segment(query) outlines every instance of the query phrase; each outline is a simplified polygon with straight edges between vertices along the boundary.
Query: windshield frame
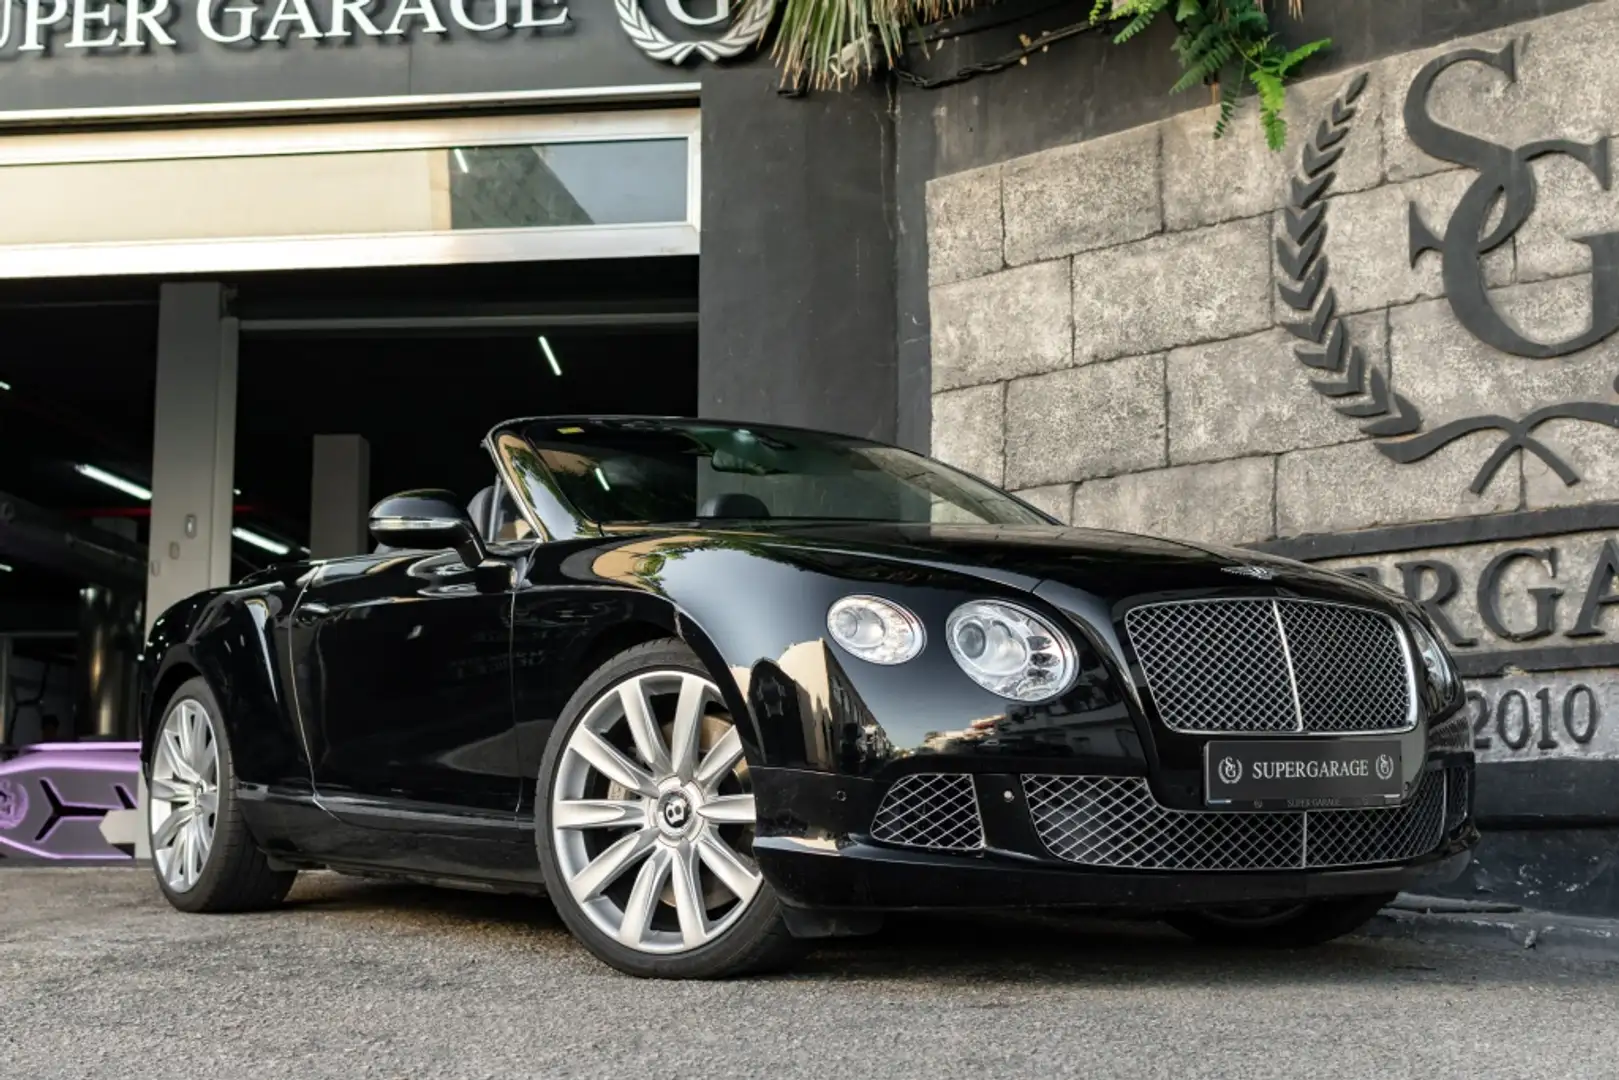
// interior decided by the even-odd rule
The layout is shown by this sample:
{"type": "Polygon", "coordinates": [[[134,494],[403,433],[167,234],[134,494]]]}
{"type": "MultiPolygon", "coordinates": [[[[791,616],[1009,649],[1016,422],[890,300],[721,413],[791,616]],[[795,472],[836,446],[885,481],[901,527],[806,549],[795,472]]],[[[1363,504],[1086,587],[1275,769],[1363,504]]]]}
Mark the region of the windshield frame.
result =
{"type": "Polygon", "coordinates": [[[510,419],[492,429],[483,441],[517,499],[522,512],[540,527],[540,535],[547,540],[674,527],[705,529],[770,528],[790,524],[853,523],[948,526],[952,523],[854,517],[795,517],[734,519],[697,517],[659,521],[600,521],[590,516],[565,493],[545,459],[544,446],[535,443],[526,432],[535,424],[563,426],[625,422],[666,426],[672,430],[694,427],[756,430],[847,441],[854,445],[897,452],[918,459],[968,488],[983,487],[1035,519],[1024,524],[1047,524],[1061,527],[1062,523],[1029,502],[982,478],[918,452],[879,441],[797,426],[685,417],[614,414],[589,415],[539,415],[510,419]],[[537,468],[517,469],[512,459],[513,444],[520,444],[537,468]]]}

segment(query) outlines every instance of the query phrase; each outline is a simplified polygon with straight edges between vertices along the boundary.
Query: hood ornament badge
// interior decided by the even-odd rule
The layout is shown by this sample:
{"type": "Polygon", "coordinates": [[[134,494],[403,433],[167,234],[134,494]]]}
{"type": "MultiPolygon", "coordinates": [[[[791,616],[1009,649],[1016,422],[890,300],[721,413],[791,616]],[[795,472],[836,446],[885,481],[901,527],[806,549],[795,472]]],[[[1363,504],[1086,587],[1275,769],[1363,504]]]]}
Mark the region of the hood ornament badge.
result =
{"type": "Polygon", "coordinates": [[[1221,567],[1224,572],[1253,578],[1259,580],[1271,580],[1277,576],[1277,572],[1267,567],[1249,564],[1221,567]]]}

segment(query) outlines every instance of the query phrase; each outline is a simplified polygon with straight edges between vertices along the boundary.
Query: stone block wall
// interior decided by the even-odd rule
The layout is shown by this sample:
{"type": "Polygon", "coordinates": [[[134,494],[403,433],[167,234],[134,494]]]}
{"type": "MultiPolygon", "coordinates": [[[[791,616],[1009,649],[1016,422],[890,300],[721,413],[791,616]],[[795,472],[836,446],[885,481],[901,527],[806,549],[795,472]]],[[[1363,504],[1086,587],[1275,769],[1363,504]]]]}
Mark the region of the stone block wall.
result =
{"type": "MultiPolygon", "coordinates": [[[[933,453],[1018,493],[1067,522],[1232,543],[1619,499],[1619,430],[1596,414],[1539,421],[1530,433],[1579,480],[1572,484],[1542,457],[1516,450],[1473,491],[1485,463],[1507,436],[1503,426],[1473,431],[1408,464],[1388,452],[1456,421],[1495,416],[1507,426],[1542,408],[1578,403],[1613,406],[1619,366],[1619,333],[1571,355],[1531,359],[1482,342],[1451,306],[1437,250],[1412,258],[1412,208],[1441,237],[1481,169],[1428,155],[1406,129],[1407,91],[1424,63],[1467,44],[1494,51],[1513,43],[1516,81],[1481,63],[1461,63],[1441,73],[1425,103],[1434,121],[1506,149],[1553,138],[1591,142],[1619,132],[1619,3],[1601,2],[1443,47],[1393,56],[1360,70],[1291,87],[1289,147],[1271,153],[1250,105],[1224,140],[1212,139],[1213,109],[931,181],[928,187],[933,453]],[[1283,233],[1305,146],[1353,78],[1366,75],[1325,198],[1324,272],[1349,341],[1422,418],[1416,433],[1376,439],[1337,408],[1366,398],[1328,398],[1311,385],[1324,377],[1294,356],[1302,341],[1285,326],[1302,318],[1279,295],[1276,238],[1283,233]]],[[[1619,187],[1576,159],[1557,153],[1529,163],[1538,184],[1530,213],[1500,246],[1478,257],[1491,302],[1524,337],[1549,344],[1581,332],[1593,322],[1591,248],[1575,239],[1619,230],[1619,187]]]]}

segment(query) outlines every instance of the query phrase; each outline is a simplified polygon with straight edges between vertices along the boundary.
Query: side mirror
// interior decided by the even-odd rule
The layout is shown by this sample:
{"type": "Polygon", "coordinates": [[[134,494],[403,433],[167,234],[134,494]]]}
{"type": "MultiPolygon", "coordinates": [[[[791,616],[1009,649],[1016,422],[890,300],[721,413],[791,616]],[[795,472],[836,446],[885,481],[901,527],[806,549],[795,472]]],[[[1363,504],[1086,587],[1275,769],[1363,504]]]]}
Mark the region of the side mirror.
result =
{"type": "Polygon", "coordinates": [[[452,493],[441,490],[418,490],[395,494],[382,500],[371,509],[368,528],[379,543],[391,547],[426,550],[454,549],[468,568],[476,568],[486,559],[487,553],[482,537],[452,493]]]}

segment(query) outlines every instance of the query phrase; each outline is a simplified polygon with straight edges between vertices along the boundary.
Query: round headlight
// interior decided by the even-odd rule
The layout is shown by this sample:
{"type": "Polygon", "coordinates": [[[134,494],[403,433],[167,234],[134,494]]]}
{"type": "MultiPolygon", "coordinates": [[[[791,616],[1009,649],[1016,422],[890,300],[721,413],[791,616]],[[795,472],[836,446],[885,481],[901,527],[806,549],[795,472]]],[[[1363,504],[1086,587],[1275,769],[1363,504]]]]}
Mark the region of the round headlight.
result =
{"type": "Polygon", "coordinates": [[[1064,634],[1034,612],[1015,605],[992,601],[974,601],[957,608],[946,622],[946,638],[951,653],[963,671],[983,687],[1003,697],[1022,702],[1039,702],[1055,697],[1067,687],[1076,669],[1074,646],[1064,634]]]}
{"type": "Polygon", "coordinates": [[[925,634],[921,623],[915,615],[900,605],[877,597],[854,595],[839,600],[828,610],[827,623],[830,634],[844,649],[869,662],[887,665],[903,663],[917,656],[925,642],[925,634]]]}
{"type": "Polygon", "coordinates": [[[1448,700],[1457,686],[1457,677],[1449,657],[1441,645],[1420,623],[1413,621],[1410,624],[1413,641],[1431,684],[1448,700]]]}

